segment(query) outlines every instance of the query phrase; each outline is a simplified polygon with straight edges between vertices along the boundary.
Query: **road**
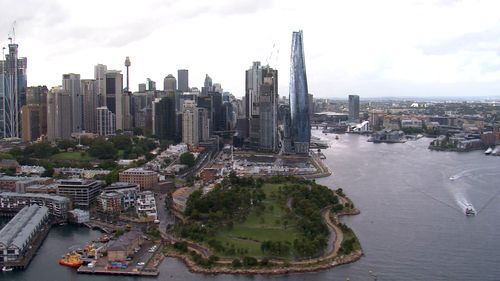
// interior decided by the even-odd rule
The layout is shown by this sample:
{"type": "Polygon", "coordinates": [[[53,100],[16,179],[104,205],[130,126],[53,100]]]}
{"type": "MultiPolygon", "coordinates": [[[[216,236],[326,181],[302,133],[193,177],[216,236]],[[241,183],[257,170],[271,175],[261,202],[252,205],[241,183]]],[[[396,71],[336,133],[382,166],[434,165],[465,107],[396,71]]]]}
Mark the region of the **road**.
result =
{"type": "Polygon", "coordinates": [[[175,218],[171,212],[166,208],[165,199],[166,201],[166,194],[159,194],[155,196],[155,197],[157,209],[157,214],[159,222],[160,220],[159,228],[162,238],[167,239],[171,238],[171,235],[167,233],[167,226],[175,223],[175,218]]]}

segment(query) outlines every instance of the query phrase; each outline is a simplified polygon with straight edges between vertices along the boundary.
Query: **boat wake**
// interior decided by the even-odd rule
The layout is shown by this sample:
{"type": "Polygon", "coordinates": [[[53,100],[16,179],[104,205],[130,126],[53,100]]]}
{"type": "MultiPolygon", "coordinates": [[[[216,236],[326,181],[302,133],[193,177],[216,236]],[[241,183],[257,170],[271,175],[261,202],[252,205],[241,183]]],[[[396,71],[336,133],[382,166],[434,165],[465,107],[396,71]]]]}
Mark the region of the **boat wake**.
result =
{"type": "Polygon", "coordinates": [[[456,193],[454,194],[456,202],[463,211],[464,213],[469,214],[467,213],[472,213],[476,214],[477,212],[473,205],[472,204],[463,194],[456,193]]]}

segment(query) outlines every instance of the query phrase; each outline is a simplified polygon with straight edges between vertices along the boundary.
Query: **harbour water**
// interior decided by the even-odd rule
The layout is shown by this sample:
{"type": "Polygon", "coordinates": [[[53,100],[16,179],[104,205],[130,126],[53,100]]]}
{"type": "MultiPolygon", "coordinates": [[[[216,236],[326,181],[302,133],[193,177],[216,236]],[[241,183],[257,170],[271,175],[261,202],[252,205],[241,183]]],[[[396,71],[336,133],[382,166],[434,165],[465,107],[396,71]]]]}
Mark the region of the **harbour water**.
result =
{"type": "MultiPolygon", "coordinates": [[[[366,142],[366,137],[355,135],[340,135],[337,141],[334,135],[324,135],[315,130],[314,134],[331,140],[331,148],[323,150],[327,163],[334,173],[331,177],[316,180],[332,188],[342,188],[362,212],[359,216],[343,218],[345,222],[353,228],[362,244],[365,255],[360,261],[322,272],[279,276],[262,276],[202,275],[190,273],[182,263],[173,259],[166,259],[161,266],[159,280],[345,280],[374,280],[375,275],[381,280],[500,280],[500,241],[498,233],[500,226],[498,216],[500,209],[500,157],[489,157],[478,151],[465,153],[428,151],[427,146],[431,139],[422,139],[401,144],[377,144],[366,142]],[[471,204],[477,212],[476,216],[466,217],[464,211],[466,204],[471,204]]],[[[63,280],[93,281],[106,280],[152,280],[148,278],[78,275],[71,269],[59,266],[56,261],[71,247],[82,244],[99,236],[99,232],[70,226],[53,228],[27,270],[20,272],[0,273],[0,280],[38,280],[42,281],[63,280]]]]}

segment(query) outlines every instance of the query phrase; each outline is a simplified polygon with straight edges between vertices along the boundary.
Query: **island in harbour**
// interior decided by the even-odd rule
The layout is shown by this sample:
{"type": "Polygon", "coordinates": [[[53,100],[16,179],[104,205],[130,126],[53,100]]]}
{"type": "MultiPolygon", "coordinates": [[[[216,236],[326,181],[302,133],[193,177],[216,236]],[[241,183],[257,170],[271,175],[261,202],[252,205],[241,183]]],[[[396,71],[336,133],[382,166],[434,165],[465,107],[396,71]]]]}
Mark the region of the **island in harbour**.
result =
{"type": "Polygon", "coordinates": [[[309,180],[288,176],[275,176],[266,178],[246,177],[239,177],[232,173],[211,191],[204,194],[202,190],[194,191],[189,197],[184,213],[179,215],[182,221],[172,230],[175,238],[170,246],[164,248],[165,255],[182,259],[191,271],[203,273],[266,274],[282,274],[292,272],[304,272],[321,270],[356,261],[363,255],[360,243],[352,230],[340,221],[340,216],[360,214],[353,203],[347,198],[341,189],[333,190],[309,180]]]}

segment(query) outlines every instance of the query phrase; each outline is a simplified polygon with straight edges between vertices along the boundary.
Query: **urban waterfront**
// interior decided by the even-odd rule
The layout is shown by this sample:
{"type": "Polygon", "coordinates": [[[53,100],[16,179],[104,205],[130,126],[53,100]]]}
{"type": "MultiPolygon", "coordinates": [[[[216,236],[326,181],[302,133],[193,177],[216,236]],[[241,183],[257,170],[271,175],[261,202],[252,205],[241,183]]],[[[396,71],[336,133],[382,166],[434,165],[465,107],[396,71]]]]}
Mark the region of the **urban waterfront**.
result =
{"type": "MultiPolygon", "coordinates": [[[[322,272],[279,276],[240,276],[224,275],[208,276],[190,273],[181,262],[173,259],[166,259],[160,268],[160,280],[305,280],[344,280],[348,277],[352,280],[371,280],[375,274],[379,280],[497,280],[500,275],[500,256],[497,252],[500,247],[496,232],[500,227],[496,214],[500,211],[498,177],[500,173],[500,157],[486,156],[480,151],[464,153],[429,151],[427,147],[431,139],[422,139],[401,144],[377,144],[366,142],[367,137],[356,135],[340,135],[337,141],[333,135],[325,135],[313,130],[315,135],[331,139],[332,147],[323,151],[334,175],[316,181],[333,188],[342,187],[362,213],[358,216],[343,218],[345,222],[356,232],[366,254],[360,261],[322,272]],[[464,204],[472,204],[478,213],[475,217],[465,217],[464,204]]],[[[72,247],[77,247],[99,236],[99,232],[71,226],[54,227],[26,271],[2,273],[2,280],[115,280],[142,280],[141,278],[105,276],[77,275],[75,271],[58,265],[57,260],[72,247]]]]}

